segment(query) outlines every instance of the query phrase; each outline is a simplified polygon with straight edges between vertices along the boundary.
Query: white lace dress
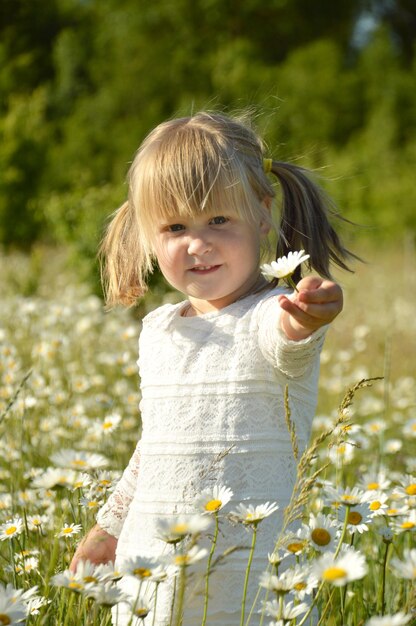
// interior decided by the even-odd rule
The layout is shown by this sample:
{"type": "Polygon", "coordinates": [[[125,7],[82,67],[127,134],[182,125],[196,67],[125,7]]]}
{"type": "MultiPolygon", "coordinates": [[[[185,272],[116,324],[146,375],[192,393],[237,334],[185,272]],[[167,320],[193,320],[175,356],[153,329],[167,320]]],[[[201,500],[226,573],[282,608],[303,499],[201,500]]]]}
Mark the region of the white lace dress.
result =
{"type": "MultiPolygon", "coordinates": [[[[100,526],[118,538],[117,563],[131,556],[158,557],[172,549],[156,536],[155,525],[158,519],[168,519],[180,513],[193,513],[195,497],[205,488],[219,484],[228,486],[235,493],[223,513],[231,512],[239,502],[258,504],[275,500],[280,510],[261,522],[251,571],[247,607],[249,612],[258,589],[259,575],[268,568],[267,554],[272,551],[279,529],[282,513],[290,498],[297,473],[289,434],[285,423],[284,390],[288,383],[292,419],[295,424],[300,450],[307,444],[316,405],[320,353],[326,329],[322,328],[304,341],[289,341],[279,328],[280,307],[275,295],[283,290],[275,289],[246,297],[221,310],[194,317],[181,317],[185,303],[164,305],[145,317],[139,343],[139,368],[141,383],[142,437],[116,489],[96,517],[100,526]]],[[[251,533],[243,525],[233,526],[225,518],[221,525],[216,556],[231,546],[243,547],[224,558],[211,575],[207,625],[212,626],[240,624],[240,608],[251,533]]],[[[205,560],[198,566],[190,566],[191,577],[183,626],[197,626],[202,620],[203,594],[198,593],[198,570],[203,572],[206,564],[205,560]]],[[[165,626],[170,623],[172,584],[159,584],[155,624],[165,626]]],[[[129,623],[128,613],[119,608],[114,624],[125,625],[129,623]]],[[[137,586],[128,578],[123,585],[133,595],[137,586]]],[[[151,626],[154,615],[150,613],[143,624],[151,626]]],[[[254,611],[250,624],[259,624],[259,619],[254,611]]]]}

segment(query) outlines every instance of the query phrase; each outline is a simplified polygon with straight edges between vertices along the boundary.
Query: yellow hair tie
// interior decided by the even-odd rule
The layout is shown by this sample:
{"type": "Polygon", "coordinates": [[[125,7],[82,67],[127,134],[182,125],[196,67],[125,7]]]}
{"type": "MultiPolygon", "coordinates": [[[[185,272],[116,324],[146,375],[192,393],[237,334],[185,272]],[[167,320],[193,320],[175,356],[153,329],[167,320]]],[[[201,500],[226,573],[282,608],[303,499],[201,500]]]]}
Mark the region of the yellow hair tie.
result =
{"type": "Polygon", "coordinates": [[[270,173],[272,168],[273,160],[274,159],[268,158],[264,158],[263,161],[263,169],[266,174],[270,173]]]}

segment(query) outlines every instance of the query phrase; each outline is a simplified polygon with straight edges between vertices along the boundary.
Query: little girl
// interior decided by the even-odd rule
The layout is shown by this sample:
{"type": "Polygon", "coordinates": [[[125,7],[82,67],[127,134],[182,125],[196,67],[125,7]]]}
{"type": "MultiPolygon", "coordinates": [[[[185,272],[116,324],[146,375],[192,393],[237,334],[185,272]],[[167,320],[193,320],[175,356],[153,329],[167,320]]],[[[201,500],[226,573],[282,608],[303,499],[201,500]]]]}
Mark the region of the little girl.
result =
{"type": "MultiPolygon", "coordinates": [[[[145,280],[156,261],[167,282],[187,297],[182,303],[163,305],[145,317],[139,343],[142,429],[141,439],[114,493],[98,513],[97,523],[77,549],[71,564],[73,570],[82,558],[98,563],[116,559],[119,568],[128,557],[156,558],[168,548],[157,533],[158,521],[194,513],[196,497],[206,488],[224,484],[234,492],[228,510],[245,501],[255,505],[276,500],[280,509],[262,522],[251,570],[247,607],[253,602],[261,573],[267,568],[267,552],[272,552],[284,510],[289,501],[296,476],[296,466],[285,421],[284,390],[288,384],[291,412],[300,448],[307,446],[316,404],[320,352],[327,327],[342,309],[342,289],[330,280],[329,260],[344,268],[348,254],[328,221],[322,193],[300,167],[266,158],[262,142],[244,122],[218,114],[200,113],[164,123],[151,132],[137,152],[129,173],[129,198],[114,215],[102,244],[107,304],[131,304],[146,291],[145,280]],[[298,290],[293,293],[266,281],[260,270],[261,254],[267,250],[271,234],[277,241],[277,257],[302,248],[310,255],[309,265],[321,275],[301,278],[299,267],[294,275],[298,290]],[[280,225],[274,229],[271,210],[275,193],[270,174],[276,177],[281,189],[280,225]]],[[[226,556],[211,575],[207,624],[211,626],[239,624],[247,551],[239,549],[226,556]]],[[[166,626],[170,623],[171,585],[159,585],[156,616],[150,614],[143,624],[166,626]]],[[[231,546],[248,547],[251,537],[243,526],[222,525],[217,552],[231,546]]],[[[183,624],[195,626],[201,623],[203,596],[189,593],[183,624]]],[[[119,611],[115,624],[130,624],[130,614],[119,611]]],[[[250,624],[259,624],[259,617],[254,614],[250,624]]]]}

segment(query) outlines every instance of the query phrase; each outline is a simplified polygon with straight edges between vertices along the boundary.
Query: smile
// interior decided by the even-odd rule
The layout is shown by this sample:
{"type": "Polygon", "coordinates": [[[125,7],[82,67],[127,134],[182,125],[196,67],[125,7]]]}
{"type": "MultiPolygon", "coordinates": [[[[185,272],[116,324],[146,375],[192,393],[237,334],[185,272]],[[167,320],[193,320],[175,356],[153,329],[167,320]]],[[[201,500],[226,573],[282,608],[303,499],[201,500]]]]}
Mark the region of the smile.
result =
{"type": "Polygon", "coordinates": [[[190,271],[195,272],[209,272],[217,269],[221,266],[217,265],[209,265],[205,266],[199,265],[201,266],[196,266],[192,268],[190,268],[190,271]]]}

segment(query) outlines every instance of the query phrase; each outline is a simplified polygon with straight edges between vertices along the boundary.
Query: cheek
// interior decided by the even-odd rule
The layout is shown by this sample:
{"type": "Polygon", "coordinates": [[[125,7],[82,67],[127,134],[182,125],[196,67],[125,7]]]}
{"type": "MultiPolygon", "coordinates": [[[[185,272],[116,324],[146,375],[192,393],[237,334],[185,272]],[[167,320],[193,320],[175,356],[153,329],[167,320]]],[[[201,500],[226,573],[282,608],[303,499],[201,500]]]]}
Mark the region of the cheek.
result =
{"type": "Polygon", "coordinates": [[[167,268],[177,261],[180,250],[178,244],[174,239],[170,241],[160,241],[156,243],[155,248],[155,255],[162,270],[165,266],[167,268]]]}

